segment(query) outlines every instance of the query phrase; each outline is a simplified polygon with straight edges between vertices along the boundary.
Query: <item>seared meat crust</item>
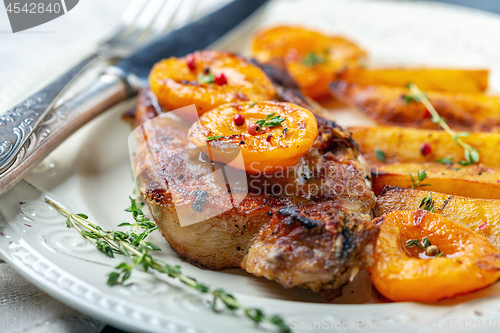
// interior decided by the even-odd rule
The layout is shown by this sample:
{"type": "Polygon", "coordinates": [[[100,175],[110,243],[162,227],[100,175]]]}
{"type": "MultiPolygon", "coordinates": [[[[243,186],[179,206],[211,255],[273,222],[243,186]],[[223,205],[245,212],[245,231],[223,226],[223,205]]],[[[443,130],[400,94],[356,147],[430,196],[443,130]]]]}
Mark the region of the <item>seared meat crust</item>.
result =
{"type": "MultiPolygon", "coordinates": [[[[212,188],[202,177],[212,174],[215,163],[210,167],[199,161],[208,158],[200,154],[187,139],[187,128],[174,117],[155,120],[154,125],[147,129],[148,144],[140,136],[135,158],[135,170],[142,193],[162,234],[180,257],[196,265],[216,270],[241,267],[253,274],[275,280],[286,288],[298,286],[322,293],[327,299],[337,294],[339,288],[370,263],[374,242],[378,233],[378,227],[371,223],[370,212],[375,202],[374,194],[366,184],[357,159],[358,153],[357,146],[350,136],[333,122],[317,116],[319,136],[311,149],[298,164],[283,174],[272,177],[247,175],[248,193],[244,200],[219,215],[199,223],[181,227],[171,193],[167,189],[170,184],[182,189],[176,195],[176,204],[180,201],[188,206],[195,202],[198,191],[206,191],[208,195],[203,205],[204,212],[214,210],[221,205],[220,197],[227,194],[227,188],[212,188]],[[263,183],[288,186],[286,193],[276,194],[263,183]]],[[[162,113],[153,93],[144,89],[139,95],[134,120],[136,127],[162,113]]],[[[302,98],[299,92],[279,85],[281,99],[293,98],[300,102],[302,98]]]]}
{"type": "Polygon", "coordinates": [[[343,212],[331,202],[324,202],[300,209],[293,207],[280,208],[269,226],[263,229],[258,238],[251,247],[247,256],[243,259],[242,268],[257,276],[264,276],[269,279],[277,281],[286,288],[297,286],[306,287],[315,292],[321,292],[326,300],[338,296],[337,290],[360,272],[365,263],[371,263],[371,255],[373,251],[372,238],[378,234],[378,229],[366,223],[359,217],[347,214],[343,212]]]}

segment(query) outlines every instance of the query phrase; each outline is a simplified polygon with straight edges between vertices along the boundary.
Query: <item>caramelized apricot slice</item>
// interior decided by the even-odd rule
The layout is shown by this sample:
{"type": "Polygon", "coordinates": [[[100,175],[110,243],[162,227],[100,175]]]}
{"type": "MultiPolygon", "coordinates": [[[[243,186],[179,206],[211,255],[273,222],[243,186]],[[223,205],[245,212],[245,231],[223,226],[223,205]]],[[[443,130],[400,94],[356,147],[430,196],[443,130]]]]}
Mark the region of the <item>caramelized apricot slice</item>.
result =
{"type": "Polygon", "coordinates": [[[309,151],[318,135],[318,129],[315,116],[308,110],[293,104],[267,101],[252,103],[231,103],[220,106],[202,115],[198,121],[193,124],[189,131],[188,138],[197,146],[208,154],[211,159],[225,163],[237,168],[253,174],[263,173],[270,174],[294,165],[309,151]],[[261,128],[257,135],[251,135],[248,130],[248,126],[271,115],[275,117],[283,117],[284,121],[267,129],[261,128]],[[246,119],[242,125],[236,125],[234,117],[238,113],[246,119]],[[242,160],[231,161],[234,152],[241,152],[242,160]]]}
{"type": "Polygon", "coordinates": [[[316,31],[294,26],[279,26],[258,32],[252,40],[251,49],[252,53],[259,61],[266,62],[275,57],[283,59],[289,72],[302,88],[305,94],[313,98],[318,98],[329,96],[328,83],[333,80],[339,72],[346,69],[359,67],[362,60],[367,57],[367,53],[354,43],[340,36],[329,36],[316,31]]]}
{"type": "Polygon", "coordinates": [[[275,93],[272,83],[261,69],[240,56],[226,52],[210,50],[196,51],[187,57],[179,58],[172,57],[161,61],[154,66],[150,74],[149,79],[151,88],[158,98],[159,102],[166,108],[171,110],[193,104],[197,107],[199,115],[220,105],[230,102],[267,100],[274,97],[275,93]]]}
{"type": "Polygon", "coordinates": [[[424,210],[396,211],[388,214],[378,220],[381,228],[378,238],[374,257],[375,265],[369,269],[372,282],[380,293],[389,299],[395,301],[412,301],[429,302],[451,297],[484,288],[495,282],[500,276],[500,251],[484,238],[467,228],[444,217],[424,210]],[[442,252],[442,256],[436,256],[428,257],[415,247],[407,247],[406,242],[410,240],[416,240],[420,241],[425,237],[442,252]]]}

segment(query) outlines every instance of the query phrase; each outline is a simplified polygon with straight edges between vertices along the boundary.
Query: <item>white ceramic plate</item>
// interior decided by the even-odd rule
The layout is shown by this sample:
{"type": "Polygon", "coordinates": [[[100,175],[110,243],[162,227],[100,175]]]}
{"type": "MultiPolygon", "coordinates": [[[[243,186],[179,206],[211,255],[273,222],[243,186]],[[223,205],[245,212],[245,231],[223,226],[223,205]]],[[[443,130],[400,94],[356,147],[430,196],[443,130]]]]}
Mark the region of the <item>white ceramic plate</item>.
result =
{"type": "MultiPolygon", "coordinates": [[[[133,331],[198,332],[251,332],[257,330],[243,319],[228,315],[213,313],[197,295],[162,277],[134,271],[131,287],[108,287],[105,282],[108,274],[120,259],[107,258],[71,229],[66,228],[62,217],[43,201],[43,195],[49,195],[74,212],[84,212],[95,222],[105,227],[114,228],[131,217],[123,211],[128,205],[128,195],[134,186],[128,156],[127,139],[130,129],[120,119],[121,114],[133,105],[131,101],[113,109],[81,130],[49,156],[33,173],[0,200],[0,252],[3,258],[20,273],[43,290],[70,306],[120,328],[133,331]]],[[[495,91],[500,82],[500,44],[496,42],[500,31],[500,19],[495,15],[443,5],[423,3],[368,1],[274,1],[259,18],[258,27],[278,23],[297,23],[348,36],[369,50],[373,64],[403,64],[469,67],[486,67],[492,70],[490,83],[495,91]]],[[[234,294],[243,304],[260,307],[267,312],[283,314],[298,331],[347,330],[367,330],[417,332],[475,330],[496,332],[500,324],[500,287],[496,285],[482,291],[448,301],[430,305],[414,303],[380,303],[372,292],[369,280],[364,273],[344,289],[344,296],[332,304],[324,303],[318,295],[300,289],[284,290],[274,282],[252,276],[241,270],[214,272],[197,268],[181,261],[159,235],[154,235],[154,242],[162,245],[162,251],[158,256],[169,262],[180,265],[185,273],[213,286],[221,287],[234,294]]],[[[249,37],[257,27],[238,29],[217,45],[234,51],[246,52],[249,37]]],[[[372,123],[366,117],[330,102],[334,116],[343,125],[372,123]]]]}

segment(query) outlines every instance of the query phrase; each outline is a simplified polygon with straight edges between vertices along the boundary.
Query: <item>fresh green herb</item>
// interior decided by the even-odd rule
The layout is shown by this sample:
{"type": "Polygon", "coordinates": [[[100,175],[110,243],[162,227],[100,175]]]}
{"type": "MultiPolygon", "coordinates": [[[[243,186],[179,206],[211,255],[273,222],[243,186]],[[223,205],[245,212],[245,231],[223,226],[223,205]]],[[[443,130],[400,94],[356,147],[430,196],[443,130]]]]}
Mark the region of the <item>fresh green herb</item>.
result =
{"type": "Polygon", "coordinates": [[[250,108],[256,105],[258,103],[250,103],[252,104],[248,105],[248,108],[250,108]]]}
{"type": "Polygon", "coordinates": [[[436,246],[431,244],[430,240],[426,237],[423,237],[421,242],[417,239],[412,239],[408,240],[405,244],[405,246],[411,248],[415,246],[419,249],[421,250],[425,250],[425,254],[428,256],[434,256],[439,257],[443,256],[444,252],[437,253],[439,252],[439,248],[436,246]]]}
{"type": "Polygon", "coordinates": [[[284,137],[285,140],[287,135],[288,129],[288,128],[284,128],[282,131],[282,133],[284,137]]]}
{"type": "Polygon", "coordinates": [[[218,136],[210,136],[206,138],[206,141],[210,141],[219,139],[225,137],[222,135],[218,136]]]}
{"type": "Polygon", "coordinates": [[[386,163],[386,154],[381,150],[377,148],[376,147],[375,152],[376,158],[382,162],[386,163]]]}
{"type": "Polygon", "coordinates": [[[202,283],[191,277],[182,274],[180,267],[172,265],[152,257],[149,251],[160,251],[159,247],[155,244],[145,240],[158,227],[145,216],[142,210],[144,204],[130,197],[131,205],[126,211],[132,213],[135,223],[124,222],[118,226],[129,226],[130,230],[126,232],[106,230],[89,222],[86,214],[73,214],[47,197],[44,200],[67,218],[67,225],[76,229],[84,237],[90,241],[102,252],[111,258],[116,254],[121,254],[131,259],[131,263],[123,262],[116,266],[114,271],[109,274],[107,284],[111,285],[122,284],[130,278],[133,268],[142,267],[144,271],[156,271],[178,280],[186,286],[203,294],[213,296],[211,307],[213,311],[221,312],[220,304],[231,313],[244,315],[258,325],[269,325],[282,332],[291,332],[290,328],[281,316],[277,315],[269,316],[259,309],[247,307],[239,303],[233,295],[221,289],[212,287],[202,283]]]}
{"type": "Polygon", "coordinates": [[[305,65],[310,67],[315,66],[315,65],[324,63],[326,59],[325,55],[317,54],[313,52],[310,52],[303,58],[302,63],[305,65]]]}
{"type": "Polygon", "coordinates": [[[410,94],[403,94],[402,97],[406,104],[408,104],[412,102],[419,102],[420,100],[419,96],[418,95],[410,94]]]}
{"type": "Polygon", "coordinates": [[[454,164],[453,160],[453,156],[450,155],[450,156],[445,157],[434,160],[438,163],[440,163],[444,165],[452,165],[454,164]]]}
{"type": "Polygon", "coordinates": [[[286,119],[277,114],[275,117],[275,113],[271,113],[266,116],[265,119],[262,119],[255,122],[260,127],[261,131],[264,131],[266,127],[281,126],[281,123],[285,121],[286,119]]]}
{"type": "Polygon", "coordinates": [[[414,83],[410,83],[408,87],[411,91],[413,93],[414,99],[420,101],[428,110],[432,117],[432,121],[440,125],[446,132],[452,136],[456,144],[464,149],[464,153],[465,161],[458,161],[462,165],[466,165],[475,164],[479,162],[479,151],[475,148],[465,143],[461,139],[461,137],[465,137],[470,134],[466,132],[461,132],[457,133],[450,128],[445,121],[445,119],[440,116],[428,99],[418,88],[414,83]]]}
{"type": "MultiPolygon", "coordinates": [[[[434,201],[432,198],[431,194],[429,192],[429,195],[428,195],[422,199],[422,200],[419,207],[420,208],[427,211],[432,212],[434,211],[434,201]]],[[[429,244],[430,246],[430,241],[429,244]]]]}
{"type": "Polygon", "coordinates": [[[415,246],[419,249],[422,250],[424,250],[424,247],[420,244],[419,240],[415,239],[410,239],[412,240],[408,240],[405,244],[406,247],[411,248],[415,246]]]}
{"type": "Polygon", "coordinates": [[[199,74],[198,78],[198,82],[202,84],[210,83],[214,83],[215,76],[213,75],[215,74],[199,74]]]}
{"type": "Polygon", "coordinates": [[[412,183],[412,189],[415,189],[419,187],[425,186],[429,186],[432,184],[420,184],[423,180],[427,178],[426,170],[423,170],[421,174],[418,170],[417,173],[417,180],[415,181],[411,173],[409,173],[412,183]]]}
{"type": "Polygon", "coordinates": [[[417,239],[412,239],[408,240],[405,244],[405,246],[410,248],[416,246],[418,249],[423,250],[427,249],[428,247],[432,245],[430,241],[427,237],[423,237],[421,242],[417,239]]]}
{"type": "Polygon", "coordinates": [[[358,63],[361,68],[366,68],[368,64],[367,65],[367,61],[366,57],[359,57],[358,59],[358,63]]]}

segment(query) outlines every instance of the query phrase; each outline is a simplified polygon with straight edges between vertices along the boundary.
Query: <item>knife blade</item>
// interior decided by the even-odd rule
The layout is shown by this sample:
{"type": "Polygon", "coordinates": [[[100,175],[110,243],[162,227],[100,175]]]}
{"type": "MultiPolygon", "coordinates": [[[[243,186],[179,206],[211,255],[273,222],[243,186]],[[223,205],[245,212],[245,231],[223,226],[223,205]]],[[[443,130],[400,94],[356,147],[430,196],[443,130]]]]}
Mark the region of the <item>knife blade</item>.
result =
{"type": "MultiPolygon", "coordinates": [[[[268,0],[234,0],[228,4],[203,18],[154,41],[145,46],[107,70],[92,84],[73,98],[50,112],[43,122],[36,127],[25,143],[13,152],[5,149],[5,142],[0,147],[0,155],[13,154],[12,163],[3,167],[0,171],[0,196],[4,194],[32,170],[36,166],[56,147],[82,126],[110,107],[136,94],[138,89],[146,84],[149,72],[154,64],[165,57],[176,56],[183,56],[196,50],[205,48],[223,36],[247,18],[263,5],[268,0]]],[[[29,114],[22,112],[14,112],[10,115],[24,127],[14,128],[16,133],[25,131],[25,124],[30,122],[28,118],[29,114]]]]}
{"type": "Polygon", "coordinates": [[[268,0],[235,0],[217,11],[170,34],[157,40],[142,48],[132,55],[118,63],[117,67],[123,70],[127,73],[132,73],[142,80],[146,79],[153,65],[160,60],[167,57],[180,57],[197,50],[205,48],[212,44],[262,6],[268,0]]]}

